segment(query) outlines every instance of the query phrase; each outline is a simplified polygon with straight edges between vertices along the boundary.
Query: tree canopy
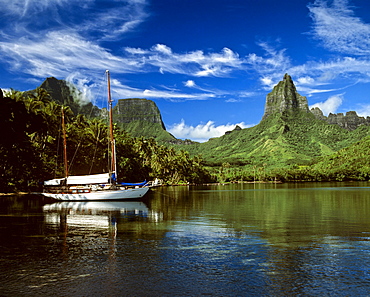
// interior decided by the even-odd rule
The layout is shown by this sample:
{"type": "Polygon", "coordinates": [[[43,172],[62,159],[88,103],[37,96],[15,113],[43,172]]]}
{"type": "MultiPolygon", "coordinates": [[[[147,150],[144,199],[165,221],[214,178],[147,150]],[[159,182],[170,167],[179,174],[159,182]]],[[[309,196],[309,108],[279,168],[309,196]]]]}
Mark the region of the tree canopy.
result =
{"type": "MultiPolygon", "coordinates": [[[[0,98],[0,131],[2,136],[0,142],[0,151],[2,158],[0,166],[0,192],[30,190],[38,188],[43,180],[59,177],[63,176],[61,117],[61,109],[64,108],[66,116],[66,130],[69,173],[73,175],[108,172],[108,127],[105,120],[97,118],[88,118],[81,114],[75,115],[70,108],[61,105],[50,99],[50,95],[42,89],[38,88],[34,93],[24,93],[13,90],[6,93],[6,97],[0,98]]],[[[115,125],[114,130],[117,154],[118,176],[121,181],[138,181],[158,178],[169,184],[177,183],[198,183],[210,181],[211,177],[203,165],[202,159],[198,156],[191,157],[187,152],[160,145],[153,139],[135,138],[115,125]]]]}

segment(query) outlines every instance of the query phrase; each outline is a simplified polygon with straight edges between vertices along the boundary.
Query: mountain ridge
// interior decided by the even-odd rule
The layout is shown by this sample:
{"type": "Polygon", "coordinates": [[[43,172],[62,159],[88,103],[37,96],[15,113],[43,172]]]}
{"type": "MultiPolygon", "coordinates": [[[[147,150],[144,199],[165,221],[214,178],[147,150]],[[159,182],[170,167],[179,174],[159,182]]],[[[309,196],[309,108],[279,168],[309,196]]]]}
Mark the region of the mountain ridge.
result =
{"type": "Polygon", "coordinates": [[[284,167],[296,164],[306,165],[310,164],[320,157],[329,155],[362,139],[370,133],[370,126],[360,125],[353,130],[345,129],[336,124],[330,124],[324,119],[319,119],[308,107],[307,98],[298,93],[290,76],[286,73],[283,78],[266,97],[265,112],[261,121],[254,127],[230,131],[218,138],[212,138],[207,142],[180,148],[187,149],[192,154],[201,154],[209,166],[219,166],[225,162],[236,165],[245,166],[271,166],[284,167]]]}
{"type": "MultiPolygon", "coordinates": [[[[318,107],[313,108],[309,111],[307,98],[300,95],[297,91],[291,76],[285,74],[283,80],[278,83],[268,95],[267,93],[264,113],[262,120],[266,119],[269,115],[277,111],[281,113],[293,111],[297,109],[314,114],[317,119],[324,121],[330,124],[334,124],[344,129],[352,131],[363,125],[370,125],[370,117],[359,117],[355,111],[348,111],[345,115],[342,113],[335,114],[331,113],[326,117],[318,107]]],[[[175,144],[193,144],[193,142],[188,140],[184,141],[177,139],[167,131],[164,124],[159,110],[154,101],[141,98],[130,98],[126,99],[119,99],[117,104],[114,108],[116,118],[115,121],[119,123],[124,128],[137,137],[152,137],[156,138],[160,135],[161,140],[175,144]],[[147,102],[146,108],[139,108],[142,102],[147,102]],[[125,116],[128,112],[132,116],[125,116]],[[157,132],[152,135],[153,129],[157,132]],[[140,109],[140,115],[136,113],[140,109]],[[125,102],[131,102],[131,104],[123,103],[125,102]],[[150,119],[151,116],[154,120],[150,119]]],[[[56,102],[70,106],[72,110],[75,114],[81,113],[93,117],[105,117],[104,109],[100,109],[92,104],[91,102],[83,103],[82,94],[74,85],[63,80],[59,80],[54,77],[49,77],[39,86],[47,91],[56,102]]],[[[234,130],[226,132],[226,134],[232,133],[234,130]]]]}
{"type": "MultiPolygon", "coordinates": [[[[367,124],[367,119],[361,118],[354,112],[348,112],[346,116],[332,115],[325,117],[320,109],[316,108],[309,110],[307,98],[298,93],[291,77],[285,73],[283,80],[278,83],[266,97],[265,112],[259,124],[251,128],[241,129],[236,126],[234,130],[226,132],[223,136],[211,139],[204,143],[198,143],[191,141],[185,141],[177,139],[166,130],[159,110],[155,103],[151,100],[134,98],[128,99],[120,99],[114,109],[115,121],[128,132],[135,137],[153,138],[166,145],[186,150],[193,155],[202,155],[206,163],[211,166],[227,163],[248,166],[289,166],[295,164],[307,165],[313,162],[318,158],[329,155],[369,135],[370,128],[367,124]]],[[[72,104],[77,102],[68,97],[63,101],[72,104]]],[[[51,82],[56,83],[56,79],[48,79],[48,87],[52,86],[51,82]]],[[[62,82],[62,89],[70,86],[62,82]]],[[[52,96],[56,93],[57,88],[53,88],[52,96]]],[[[68,96],[68,92],[64,91],[63,96],[68,96]]],[[[105,115],[101,109],[100,116],[105,115]]]]}

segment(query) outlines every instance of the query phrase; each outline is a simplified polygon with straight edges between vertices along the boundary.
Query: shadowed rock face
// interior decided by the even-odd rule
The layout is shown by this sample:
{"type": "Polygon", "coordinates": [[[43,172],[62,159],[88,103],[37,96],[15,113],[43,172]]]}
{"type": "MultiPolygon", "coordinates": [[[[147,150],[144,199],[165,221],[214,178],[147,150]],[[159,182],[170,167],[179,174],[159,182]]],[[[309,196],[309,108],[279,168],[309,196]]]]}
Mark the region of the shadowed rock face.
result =
{"type": "Polygon", "coordinates": [[[350,111],[345,114],[341,113],[335,114],[329,113],[328,117],[324,116],[321,110],[317,107],[311,109],[311,112],[319,119],[324,120],[330,124],[335,124],[347,130],[352,131],[362,125],[370,125],[370,118],[368,117],[359,117],[355,111],[350,111]]]}
{"type": "Polygon", "coordinates": [[[74,99],[72,95],[71,85],[68,85],[66,81],[62,80],[59,80],[54,77],[48,77],[40,86],[40,88],[45,89],[57,103],[62,104],[69,104],[74,102],[74,99]]]}
{"type": "Polygon", "coordinates": [[[165,129],[161,116],[160,112],[157,106],[153,101],[145,99],[120,99],[114,109],[117,116],[116,118],[117,122],[126,123],[137,121],[142,121],[152,123],[158,123],[162,125],[163,129],[165,129]]]}
{"type": "Polygon", "coordinates": [[[265,109],[263,119],[264,119],[273,114],[277,113],[292,112],[300,110],[307,112],[309,112],[308,104],[306,97],[302,96],[298,93],[294,84],[291,78],[288,74],[285,74],[284,79],[277,84],[270,93],[266,97],[265,109]]]}
{"type": "MultiPolygon", "coordinates": [[[[75,86],[71,83],[64,80],[59,80],[54,77],[48,77],[40,86],[40,88],[46,90],[50,94],[51,98],[59,104],[69,106],[75,115],[79,114],[83,114],[88,117],[98,117],[102,116],[101,111],[98,107],[94,105],[85,98],[84,94],[75,86]]],[[[31,93],[34,91],[30,91],[31,93]]]]}
{"type": "Polygon", "coordinates": [[[315,116],[318,119],[323,120],[327,120],[326,116],[324,116],[324,115],[320,108],[316,107],[315,107],[311,109],[311,111],[315,116]]]}

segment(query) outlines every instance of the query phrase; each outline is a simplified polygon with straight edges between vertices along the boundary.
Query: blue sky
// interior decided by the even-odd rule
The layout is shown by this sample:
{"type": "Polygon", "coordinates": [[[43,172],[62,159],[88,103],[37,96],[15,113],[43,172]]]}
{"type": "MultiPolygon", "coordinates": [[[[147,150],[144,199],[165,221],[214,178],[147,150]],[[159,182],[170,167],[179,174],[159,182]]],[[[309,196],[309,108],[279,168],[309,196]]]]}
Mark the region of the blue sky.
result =
{"type": "Polygon", "coordinates": [[[325,114],[355,110],[360,116],[370,116],[370,1],[366,0],[288,0],[115,0],[107,1],[43,0],[0,0],[2,15],[0,22],[0,87],[4,89],[29,90],[39,86],[45,78],[52,76],[74,82],[85,94],[86,98],[101,107],[106,107],[103,83],[106,68],[111,71],[113,99],[134,98],[145,98],[155,101],[161,112],[167,130],[178,138],[202,141],[221,135],[238,125],[248,127],[258,124],[263,115],[266,96],[287,72],[291,75],[299,93],[307,97],[310,106],[319,106],[325,114]]]}

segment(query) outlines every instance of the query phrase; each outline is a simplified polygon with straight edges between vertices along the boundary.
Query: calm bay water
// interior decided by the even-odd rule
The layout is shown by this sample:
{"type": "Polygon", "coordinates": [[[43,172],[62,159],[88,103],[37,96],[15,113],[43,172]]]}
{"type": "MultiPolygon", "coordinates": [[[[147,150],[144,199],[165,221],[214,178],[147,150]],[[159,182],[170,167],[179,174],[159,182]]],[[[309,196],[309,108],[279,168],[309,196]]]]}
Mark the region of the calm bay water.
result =
{"type": "Polygon", "coordinates": [[[236,184],[221,186],[181,187],[166,187],[153,189],[145,200],[132,202],[57,203],[37,196],[0,197],[0,296],[7,296],[259,296],[370,296],[370,183],[308,183],[304,184],[236,184]]]}

